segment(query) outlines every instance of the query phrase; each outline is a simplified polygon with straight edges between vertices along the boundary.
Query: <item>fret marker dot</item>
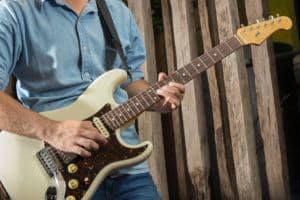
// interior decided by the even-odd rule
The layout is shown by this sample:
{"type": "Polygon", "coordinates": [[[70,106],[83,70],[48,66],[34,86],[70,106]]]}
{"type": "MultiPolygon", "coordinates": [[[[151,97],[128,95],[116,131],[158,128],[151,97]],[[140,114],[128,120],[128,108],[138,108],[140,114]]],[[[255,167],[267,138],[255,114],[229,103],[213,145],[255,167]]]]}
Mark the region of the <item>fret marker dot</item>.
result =
{"type": "Polygon", "coordinates": [[[128,112],[130,112],[130,109],[127,109],[128,112]]]}
{"type": "Polygon", "coordinates": [[[216,53],[213,54],[216,58],[217,54],[216,53]]]}
{"type": "Polygon", "coordinates": [[[196,65],[199,67],[200,67],[200,64],[196,65]]]}
{"type": "Polygon", "coordinates": [[[186,74],[184,73],[181,75],[186,76],[186,74]]]}
{"type": "Polygon", "coordinates": [[[139,105],[139,103],[136,103],[136,105],[139,105]]]}

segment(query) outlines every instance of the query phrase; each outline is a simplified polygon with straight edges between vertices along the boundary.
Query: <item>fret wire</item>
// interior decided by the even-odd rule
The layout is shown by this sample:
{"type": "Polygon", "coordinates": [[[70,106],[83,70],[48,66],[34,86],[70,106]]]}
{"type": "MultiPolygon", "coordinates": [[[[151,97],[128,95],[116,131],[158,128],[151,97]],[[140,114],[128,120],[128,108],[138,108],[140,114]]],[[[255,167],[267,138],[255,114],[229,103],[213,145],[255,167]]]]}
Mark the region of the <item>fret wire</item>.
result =
{"type": "Polygon", "coordinates": [[[176,79],[176,82],[181,83],[185,83],[185,81],[181,76],[181,74],[177,71],[173,74],[176,74],[175,79],[176,77],[175,81],[176,79]],[[177,80],[178,77],[180,80],[177,80]]]}
{"type": "Polygon", "coordinates": [[[143,93],[142,92],[141,96],[144,101],[146,103],[146,107],[147,105],[149,108],[150,105],[145,97],[143,93]]]}
{"type": "Polygon", "coordinates": [[[207,54],[211,60],[215,63],[217,61],[215,60],[214,59],[210,54],[208,50],[207,54]]]}
{"type": "Polygon", "coordinates": [[[126,118],[126,116],[125,118],[120,109],[120,107],[119,107],[114,110],[114,111],[121,121],[122,124],[127,121],[126,118]]]}
{"type": "Polygon", "coordinates": [[[223,53],[220,51],[219,47],[219,45],[217,49],[216,47],[217,51],[219,51],[219,53],[220,53],[222,57],[224,57],[223,53]]]}
{"type": "Polygon", "coordinates": [[[133,110],[134,108],[134,113],[137,115],[140,111],[139,110],[136,106],[133,100],[132,99],[129,103],[129,106],[130,104],[133,106],[130,106],[133,110]]]}
{"type": "Polygon", "coordinates": [[[113,123],[115,126],[115,127],[119,127],[120,125],[120,124],[115,115],[113,111],[113,110],[109,112],[108,111],[110,118],[110,119],[113,123]]]}
{"type": "Polygon", "coordinates": [[[193,66],[187,69],[191,69],[190,70],[193,75],[193,77],[197,76],[200,72],[196,67],[193,66]]]}
{"type": "Polygon", "coordinates": [[[214,62],[209,56],[206,52],[205,54],[204,54],[200,56],[202,59],[206,64],[207,68],[209,68],[212,64],[213,66],[214,62]],[[206,63],[206,61],[209,62],[211,63],[206,63]]]}
{"type": "Polygon", "coordinates": [[[132,108],[130,108],[128,103],[125,103],[123,106],[126,114],[128,114],[130,120],[131,119],[135,117],[134,115],[132,117],[132,114],[134,114],[131,109],[132,108]]]}
{"type": "Polygon", "coordinates": [[[119,109],[114,109],[113,112],[115,116],[118,120],[117,121],[119,120],[120,125],[119,125],[120,127],[123,123],[124,125],[125,120],[123,121],[122,115],[119,114],[121,113],[116,111],[119,109]]]}
{"type": "Polygon", "coordinates": [[[120,106],[116,109],[118,109],[125,120],[125,122],[129,121],[130,117],[131,116],[127,117],[126,112],[124,109],[123,105],[120,106]]]}
{"type": "Polygon", "coordinates": [[[136,96],[134,97],[132,102],[137,111],[137,113],[139,113],[143,110],[138,107],[140,104],[138,101],[136,96]]]}
{"type": "MultiPolygon", "coordinates": [[[[140,99],[139,98],[138,94],[136,97],[137,103],[141,106],[142,110],[141,111],[145,109],[140,99]]],[[[136,103],[136,105],[137,105],[137,104],[136,103]]]]}
{"type": "Polygon", "coordinates": [[[109,112],[105,113],[103,116],[105,120],[106,118],[106,124],[109,126],[114,127],[112,128],[116,127],[114,124],[114,123],[110,118],[109,112]]]}
{"type": "MultiPolygon", "coordinates": [[[[200,61],[203,65],[205,68],[209,68],[208,67],[204,62],[201,57],[198,57],[198,61],[199,59],[200,61]]],[[[200,66],[201,68],[201,65],[200,66]]],[[[202,73],[202,70],[201,71],[202,73]]]]}
{"type": "Polygon", "coordinates": [[[152,97],[150,88],[148,89],[150,90],[146,92],[146,93],[152,102],[151,104],[154,104],[156,102],[155,98],[152,97]]]}
{"type": "Polygon", "coordinates": [[[197,68],[202,65],[198,62],[197,61],[196,59],[199,59],[197,58],[195,59],[191,62],[193,67],[197,72],[198,73],[202,72],[197,68]],[[194,63],[196,60],[196,64],[194,63]]]}

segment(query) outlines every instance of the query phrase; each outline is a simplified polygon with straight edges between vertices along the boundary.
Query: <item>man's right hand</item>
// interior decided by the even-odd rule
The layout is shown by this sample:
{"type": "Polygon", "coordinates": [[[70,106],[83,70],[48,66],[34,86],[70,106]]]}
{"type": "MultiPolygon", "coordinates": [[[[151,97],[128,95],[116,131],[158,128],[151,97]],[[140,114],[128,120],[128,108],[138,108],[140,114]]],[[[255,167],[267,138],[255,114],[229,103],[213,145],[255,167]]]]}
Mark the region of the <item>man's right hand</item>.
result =
{"type": "Polygon", "coordinates": [[[102,135],[99,132],[93,125],[92,122],[86,121],[78,121],[68,120],[70,121],[56,122],[51,125],[50,132],[48,130],[44,140],[57,149],[63,151],[77,154],[83,157],[87,157],[91,156],[91,151],[95,151],[95,150],[99,149],[99,145],[105,145],[107,142],[106,138],[102,135]]]}

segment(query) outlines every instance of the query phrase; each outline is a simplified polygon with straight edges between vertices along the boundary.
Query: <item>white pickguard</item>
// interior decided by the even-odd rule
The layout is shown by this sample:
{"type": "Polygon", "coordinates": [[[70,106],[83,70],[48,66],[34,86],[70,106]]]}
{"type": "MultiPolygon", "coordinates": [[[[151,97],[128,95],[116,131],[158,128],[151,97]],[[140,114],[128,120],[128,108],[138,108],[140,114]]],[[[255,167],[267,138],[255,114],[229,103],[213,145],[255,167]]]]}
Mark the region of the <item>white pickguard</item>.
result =
{"type": "MultiPolygon", "coordinates": [[[[41,200],[45,199],[45,193],[51,180],[34,155],[43,148],[43,143],[44,142],[3,131],[0,134],[0,178],[7,190],[12,200],[41,200]]],[[[113,107],[118,106],[113,99],[113,93],[118,85],[127,78],[126,71],[115,69],[104,74],[95,80],[81,96],[73,103],[68,106],[56,110],[40,113],[42,115],[55,120],[81,120],[86,119],[95,114],[106,104],[110,103],[113,107]]],[[[136,148],[147,145],[147,149],[141,154],[135,158],[113,163],[105,167],[97,176],[87,192],[82,199],[90,199],[103,179],[114,169],[140,162],[150,156],[152,149],[152,144],[149,142],[145,142],[134,146],[125,144],[121,139],[120,134],[120,130],[118,130],[117,135],[119,142],[124,146],[131,148],[136,148]]]]}

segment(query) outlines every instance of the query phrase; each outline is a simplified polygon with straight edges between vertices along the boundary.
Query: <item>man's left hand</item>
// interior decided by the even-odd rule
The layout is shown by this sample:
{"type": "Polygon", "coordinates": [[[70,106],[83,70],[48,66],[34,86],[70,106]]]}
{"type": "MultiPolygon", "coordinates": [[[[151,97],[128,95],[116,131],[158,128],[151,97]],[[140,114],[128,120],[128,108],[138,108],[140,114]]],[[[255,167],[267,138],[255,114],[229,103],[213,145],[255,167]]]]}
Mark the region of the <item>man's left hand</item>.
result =
{"type": "MultiPolygon", "coordinates": [[[[166,113],[170,112],[175,109],[179,106],[184,96],[185,90],[185,88],[183,84],[181,84],[174,82],[170,82],[168,85],[164,86],[158,90],[157,89],[157,94],[164,98],[160,100],[160,101],[152,106],[152,109],[157,112],[166,113]]],[[[161,81],[167,78],[167,76],[166,74],[161,72],[158,76],[158,81],[161,81]]]]}

